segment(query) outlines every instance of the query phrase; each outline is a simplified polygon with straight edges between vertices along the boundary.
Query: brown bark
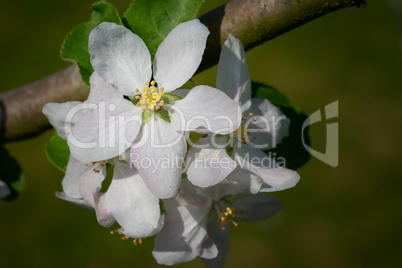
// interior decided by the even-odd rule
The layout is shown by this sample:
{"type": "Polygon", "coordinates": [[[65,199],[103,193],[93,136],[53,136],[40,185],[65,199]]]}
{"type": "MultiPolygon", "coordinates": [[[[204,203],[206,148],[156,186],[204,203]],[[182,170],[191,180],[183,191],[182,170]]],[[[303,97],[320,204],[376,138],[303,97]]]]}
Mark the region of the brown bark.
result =
{"type": "MultiPolygon", "coordinates": [[[[363,8],[366,4],[365,0],[234,0],[205,14],[199,18],[209,29],[211,33],[208,39],[207,47],[201,64],[197,72],[204,70],[218,63],[221,46],[226,39],[228,34],[231,33],[241,40],[246,50],[250,49],[266,41],[324,15],[342,8],[357,6],[363,8]]],[[[43,79],[13,90],[0,94],[0,141],[5,142],[32,137],[51,127],[41,111],[44,104],[50,102],[64,102],[74,100],[86,100],[89,90],[81,80],[77,66],[74,65],[66,69],[43,79]]]]}

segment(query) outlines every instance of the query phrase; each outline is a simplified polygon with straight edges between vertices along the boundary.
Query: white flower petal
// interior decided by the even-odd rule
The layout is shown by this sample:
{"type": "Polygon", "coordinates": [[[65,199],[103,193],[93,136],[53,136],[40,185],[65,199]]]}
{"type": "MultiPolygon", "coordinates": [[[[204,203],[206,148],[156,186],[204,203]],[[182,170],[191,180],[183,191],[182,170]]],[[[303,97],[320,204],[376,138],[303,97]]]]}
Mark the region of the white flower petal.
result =
{"type": "Polygon", "coordinates": [[[245,169],[238,167],[232,172],[232,173],[228,175],[227,179],[233,181],[235,181],[242,185],[249,193],[255,194],[259,192],[263,184],[263,183],[262,179],[253,173],[245,169]]]}
{"type": "Polygon", "coordinates": [[[227,179],[225,179],[218,184],[211,187],[203,188],[197,188],[197,193],[201,195],[209,198],[213,200],[218,201],[222,199],[223,197],[228,196],[232,196],[244,194],[248,194],[249,192],[247,189],[237,182],[235,181],[231,181],[227,179]]]}
{"type": "Polygon", "coordinates": [[[169,92],[180,87],[192,77],[201,62],[209,32],[207,28],[196,19],[191,21],[185,22],[180,24],[174,28],[160,45],[156,53],[153,66],[154,72],[153,72],[155,81],[157,82],[159,87],[164,87],[165,92],[169,92]]]}
{"type": "Polygon", "coordinates": [[[270,103],[267,99],[251,99],[251,106],[247,113],[252,113],[253,115],[250,126],[249,143],[252,146],[257,148],[264,149],[275,148],[284,138],[288,136],[289,130],[290,120],[281,112],[279,108],[270,103]],[[256,139],[250,138],[254,136],[256,139]],[[256,118],[256,121],[253,119],[256,118]],[[258,129],[258,133],[256,132],[258,129]]]}
{"type": "Polygon", "coordinates": [[[254,221],[263,220],[268,218],[276,214],[281,209],[282,205],[280,200],[275,197],[261,193],[258,194],[244,197],[235,201],[232,206],[237,208],[239,212],[242,211],[242,217],[234,219],[237,221],[254,221]]]}
{"type": "Polygon", "coordinates": [[[151,120],[143,127],[142,134],[142,138],[139,142],[134,144],[131,149],[131,161],[138,170],[149,190],[160,198],[170,198],[177,194],[180,184],[183,160],[186,152],[186,144],[184,134],[176,131],[172,124],[154,115],[151,120]]]}
{"type": "Polygon", "coordinates": [[[218,216],[214,215],[208,219],[207,224],[207,228],[208,234],[216,246],[218,250],[218,255],[214,258],[207,259],[202,257],[202,260],[208,268],[220,268],[224,265],[227,254],[229,250],[230,242],[231,227],[229,223],[225,225],[225,230],[222,230],[219,226],[217,222],[217,217],[218,216]]]}
{"type": "Polygon", "coordinates": [[[259,176],[263,181],[265,183],[271,186],[270,191],[278,191],[290,188],[295,186],[301,177],[295,171],[277,166],[276,162],[262,151],[251,147],[243,143],[241,147],[234,146],[234,151],[232,157],[234,157],[240,167],[248,170],[259,176]]]}
{"type": "Polygon", "coordinates": [[[107,82],[95,72],[93,72],[90,78],[90,92],[86,101],[86,102],[91,103],[98,104],[98,103],[103,101],[104,102],[118,97],[123,98],[123,95],[117,89],[107,82]]]}
{"type": "Polygon", "coordinates": [[[247,64],[245,52],[240,41],[230,34],[222,47],[222,50],[220,56],[216,81],[216,87],[224,92],[241,106],[243,111],[250,107],[251,91],[251,82],[247,64]]]}
{"type": "MultiPolygon", "coordinates": [[[[165,224],[161,231],[157,235],[154,240],[155,247],[152,253],[159,264],[172,265],[190,261],[201,254],[203,251],[203,243],[207,237],[206,222],[209,210],[209,208],[200,208],[193,206],[180,206],[172,210],[166,215],[165,224]]],[[[206,243],[207,249],[211,248],[210,244],[206,243]]]]}
{"type": "Polygon", "coordinates": [[[91,62],[94,69],[106,82],[115,86],[123,95],[134,95],[136,87],[141,89],[146,81],[150,79],[152,74],[150,53],[142,39],[123,26],[107,22],[103,22],[90,32],[89,41],[89,52],[91,55],[91,62]]]}
{"type": "Polygon", "coordinates": [[[9,188],[6,183],[1,180],[0,181],[0,199],[2,199],[8,196],[11,192],[9,188]]]}
{"type": "Polygon", "coordinates": [[[240,108],[236,103],[220,90],[207,86],[195,86],[184,99],[176,101],[169,109],[170,118],[172,123],[178,131],[192,131],[198,128],[210,131],[211,132],[221,134],[228,134],[239,128],[240,122],[240,108]]]}
{"type": "Polygon", "coordinates": [[[70,110],[74,107],[83,103],[78,101],[70,101],[72,102],[58,103],[48,103],[43,106],[42,112],[48,119],[50,123],[55,129],[57,133],[61,138],[66,139],[70,133],[66,130],[70,130],[73,125],[73,121],[77,121],[79,117],[81,117],[83,113],[83,110],[79,110],[74,116],[71,120],[66,121],[66,117],[70,110]]]}
{"type": "Polygon", "coordinates": [[[94,173],[91,167],[87,166],[85,162],[82,162],[78,160],[71,155],[70,155],[66,170],[65,175],[62,181],[62,185],[63,191],[67,197],[79,199],[82,198],[80,191],[80,178],[83,176],[92,176],[94,173]]]}
{"type": "Polygon", "coordinates": [[[114,224],[115,220],[111,212],[105,203],[104,198],[104,194],[99,192],[101,188],[101,185],[106,176],[106,168],[102,168],[101,172],[98,173],[92,172],[95,175],[91,176],[87,176],[81,177],[80,182],[80,192],[84,200],[91,206],[92,206],[96,213],[97,219],[100,225],[104,227],[109,227],[114,224]]]}
{"type": "Polygon", "coordinates": [[[179,193],[175,197],[164,200],[164,208],[168,214],[171,209],[175,209],[178,206],[185,206],[190,205],[202,208],[210,208],[212,203],[210,198],[200,195],[197,192],[198,187],[194,186],[192,183],[187,180],[182,180],[179,193]]]}
{"type": "Polygon", "coordinates": [[[115,166],[114,170],[114,174],[111,185],[105,194],[105,203],[116,220],[123,229],[122,231],[125,235],[136,238],[144,238],[153,235],[160,230],[161,226],[159,221],[160,217],[159,199],[151,193],[149,191],[143,182],[142,178],[134,168],[130,168],[128,164],[120,164],[115,166]]]}
{"type": "Polygon", "coordinates": [[[237,166],[236,162],[227,154],[225,145],[227,141],[227,139],[210,135],[208,137],[199,139],[189,150],[187,156],[186,155],[187,175],[188,179],[195,185],[201,187],[208,187],[217,184],[228,176],[237,166]]]}
{"type": "Polygon", "coordinates": [[[105,194],[98,194],[95,198],[97,205],[95,209],[98,222],[100,225],[107,228],[112,226],[116,221],[114,217],[106,203],[105,198],[105,194]]]}
{"type": "Polygon", "coordinates": [[[116,98],[105,103],[101,102],[92,109],[84,114],[76,124],[68,137],[68,142],[70,149],[72,155],[79,160],[89,162],[107,160],[120,155],[129,148],[136,137],[141,127],[142,119],[141,115],[142,113],[141,108],[134,105],[129,101],[124,99],[116,98]]]}
{"type": "Polygon", "coordinates": [[[68,196],[63,192],[56,192],[56,197],[65,201],[67,201],[71,203],[79,206],[85,208],[92,210],[93,210],[93,207],[88,204],[84,199],[80,198],[73,198],[68,196]]]}

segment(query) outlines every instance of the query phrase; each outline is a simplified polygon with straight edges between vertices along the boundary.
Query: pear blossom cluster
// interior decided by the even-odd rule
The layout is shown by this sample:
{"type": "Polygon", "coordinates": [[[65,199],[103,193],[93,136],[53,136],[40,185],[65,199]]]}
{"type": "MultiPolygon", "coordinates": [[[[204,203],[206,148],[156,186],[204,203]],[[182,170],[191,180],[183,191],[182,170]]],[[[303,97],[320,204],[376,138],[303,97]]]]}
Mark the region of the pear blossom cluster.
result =
{"type": "Polygon", "coordinates": [[[96,27],[89,36],[89,51],[94,71],[90,79],[90,94],[85,102],[47,103],[42,110],[60,137],[66,140],[71,152],[62,185],[63,191],[56,193],[58,197],[78,205],[94,210],[99,224],[105,227],[119,226],[116,231],[126,239],[133,238],[135,244],[142,243],[142,239],[155,236],[153,255],[159,264],[172,265],[189,261],[199,256],[208,267],[222,267],[229,249],[229,239],[231,228],[245,221],[255,221],[269,218],[281,209],[281,201],[265,192],[279,191],[295,186],[300,176],[268,156],[264,151],[273,148],[287,136],[290,122],[281,111],[267,100],[251,98],[251,82],[244,51],[240,41],[230,34],[222,47],[215,88],[201,84],[190,89],[186,87],[199,66],[204,52],[209,31],[198,19],[178,24],[160,45],[152,61],[150,53],[142,39],[123,26],[105,22],[96,27]],[[112,174],[111,182],[107,189],[103,185],[108,175],[112,174]]]}

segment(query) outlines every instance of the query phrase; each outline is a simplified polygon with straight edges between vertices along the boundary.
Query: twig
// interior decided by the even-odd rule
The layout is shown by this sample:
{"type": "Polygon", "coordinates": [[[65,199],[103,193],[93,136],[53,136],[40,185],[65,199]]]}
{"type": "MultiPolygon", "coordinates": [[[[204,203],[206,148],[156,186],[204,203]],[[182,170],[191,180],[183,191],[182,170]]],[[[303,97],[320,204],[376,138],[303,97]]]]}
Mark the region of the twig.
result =
{"type": "MultiPolygon", "coordinates": [[[[239,0],[234,0],[205,14],[199,18],[209,29],[211,33],[209,37],[207,46],[202,63],[197,72],[204,70],[214,65],[218,62],[221,47],[229,32],[241,40],[246,50],[250,49],[266,41],[324,15],[342,8],[357,6],[362,7],[366,5],[365,0],[239,0]]],[[[13,90],[0,94],[0,142],[6,142],[33,137],[50,127],[48,122],[41,112],[43,105],[49,102],[63,102],[73,100],[85,100],[90,90],[82,83],[76,64],[68,68],[43,79],[13,90]]]]}

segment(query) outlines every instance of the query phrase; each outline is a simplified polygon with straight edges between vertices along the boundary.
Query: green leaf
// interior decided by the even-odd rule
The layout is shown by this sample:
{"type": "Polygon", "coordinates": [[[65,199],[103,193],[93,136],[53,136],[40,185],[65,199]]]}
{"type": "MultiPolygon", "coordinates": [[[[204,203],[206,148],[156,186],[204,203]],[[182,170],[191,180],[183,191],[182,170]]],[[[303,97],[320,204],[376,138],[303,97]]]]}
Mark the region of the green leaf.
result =
{"type": "Polygon", "coordinates": [[[165,38],[171,30],[179,24],[196,18],[198,10],[203,2],[203,0],[134,0],[124,15],[123,21],[126,27],[143,39],[149,50],[153,59],[159,45],[165,38]]]}
{"type": "Polygon", "coordinates": [[[183,98],[177,95],[170,93],[165,93],[161,99],[163,100],[165,104],[171,104],[176,101],[179,100],[183,99],[183,98]]]}
{"type": "Polygon", "coordinates": [[[24,188],[25,184],[25,179],[21,168],[16,160],[4,147],[0,146],[0,171],[1,169],[0,177],[0,181],[5,183],[10,193],[6,196],[2,198],[3,200],[10,201],[16,198],[24,188]]]}
{"type": "Polygon", "coordinates": [[[301,110],[282,93],[278,91],[278,90],[271,86],[256,82],[252,82],[252,94],[254,98],[258,98],[267,99],[273,104],[276,106],[283,108],[288,108],[294,110],[297,114],[301,113],[301,110]]]}
{"type": "Polygon", "coordinates": [[[103,22],[113,22],[121,25],[122,23],[117,11],[110,3],[102,2],[97,2],[92,5],[92,16],[90,21],[80,25],[71,31],[64,41],[61,48],[61,56],[64,60],[76,62],[78,66],[82,78],[86,85],[89,85],[89,78],[93,71],[90,61],[90,55],[88,51],[88,41],[90,32],[98,25],[103,22]]]}
{"type": "Polygon", "coordinates": [[[55,133],[50,140],[46,146],[46,153],[49,160],[52,164],[65,173],[68,162],[70,154],[69,148],[66,140],[65,140],[60,137],[55,133]]]}
{"type": "MultiPolygon", "coordinates": [[[[283,139],[282,141],[276,148],[266,151],[267,154],[276,155],[276,158],[281,157],[285,159],[287,168],[294,169],[298,169],[308,162],[310,155],[305,149],[303,145],[301,132],[303,123],[307,118],[305,114],[282,93],[271,86],[265,85],[260,83],[252,82],[252,98],[262,98],[268,99],[271,103],[280,108],[280,109],[290,120],[289,136],[283,139]]],[[[306,128],[304,137],[305,139],[305,144],[310,145],[310,139],[308,133],[308,128],[306,128]]]]}
{"type": "Polygon", "coordinates": [[[157,112],[158,116],[164,120],[170,123],[171,121],[170,122],[170,117],[168,111],[164,110],[166,109],[161,108],[161,110],[157,112]]]}
{"type": "Polygon", "coordinates": [[[144,110],[146,111],[142,113],[142,121],[143,125],[144,125],[150,121],[152,117],[152,112],[148,109],[146,110],[144,110]]]}

